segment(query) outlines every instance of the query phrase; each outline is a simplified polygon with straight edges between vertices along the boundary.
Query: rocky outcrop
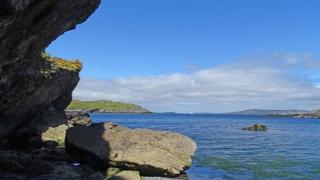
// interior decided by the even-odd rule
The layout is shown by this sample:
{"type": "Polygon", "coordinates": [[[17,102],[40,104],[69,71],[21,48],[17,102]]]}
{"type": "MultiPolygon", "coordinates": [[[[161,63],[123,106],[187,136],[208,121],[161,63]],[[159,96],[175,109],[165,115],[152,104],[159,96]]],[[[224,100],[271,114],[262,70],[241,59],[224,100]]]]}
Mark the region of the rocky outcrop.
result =
{"type": "Polygon", "coordinates": [[[255,131],[267,131],[268,129],[266,125],[262,124],[254,124],[254,125],[247,127],[242,128],[242,130],[255,131]]]}
{"type": "Polygon", "coordinates": [[[68,62],[61,59],[41,56],[41,52],[54,40],[60,35],[65,32],[75,28],[77,24],[85,21],[90,14],[98,7],[100,0],[2,0],[0,3],[0,94],[0,140],[8,137],[13,134],[12,132],[23,127],[31,121],[40,118],[45,111],[52,110],[63,111],[71,101],[71,94],[78,82],[79,78],[78,74],[82,65],[78,62],[68,62]]]}
{"type": "Polygon", "coordinates": [[[141,175],[152,176],[165,176],[172,177],[180,174],[189,167],[191,166],[192,158],[196,149],[196,144],[189,138],[179,134],[175,133],[166,132],[143,129],[129,129],[125,127],[119,126],[109,123],[101,123],[99,124],[94,124],[90,127],[78,126],[68,129],[66,139],[66,151],[71,154],[79,156],[92,164],[101,168],[105,168],[109,166],[116,167],[123,169],[140,171],[141,175]]]}
{"type": "Polygon", "coordinates": [[[89,126],[93,123],[92,122],[88,113],[83,111],[65,111],[66,114],[69,127],[75,126],[76,125],[80,125],[89,126]]]}

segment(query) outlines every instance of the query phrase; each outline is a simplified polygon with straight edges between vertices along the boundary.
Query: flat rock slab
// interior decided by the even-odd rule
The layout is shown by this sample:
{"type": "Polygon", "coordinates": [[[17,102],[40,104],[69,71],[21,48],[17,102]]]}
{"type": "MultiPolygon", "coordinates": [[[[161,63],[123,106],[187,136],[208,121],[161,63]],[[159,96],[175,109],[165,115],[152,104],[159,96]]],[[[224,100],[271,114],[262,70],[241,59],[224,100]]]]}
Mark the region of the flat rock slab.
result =
{"type": "Polygon", "coordinates": [[[91,164],[104,168],[110,166],[124,169],[140,171],[141,175],[150,176],[161,176],[172,177],[180,174],[191,166],[192,158],[196,149],[196,143],[189,138],[180,134],[162,131],[157,131],[145,129],[131,129],[109,123],[99,123],[88,127],[82,126],[78,126],[71,128],[67,131],[66,142],[66,151],[71,154],[80,156],[87,160],[91,164]]]}

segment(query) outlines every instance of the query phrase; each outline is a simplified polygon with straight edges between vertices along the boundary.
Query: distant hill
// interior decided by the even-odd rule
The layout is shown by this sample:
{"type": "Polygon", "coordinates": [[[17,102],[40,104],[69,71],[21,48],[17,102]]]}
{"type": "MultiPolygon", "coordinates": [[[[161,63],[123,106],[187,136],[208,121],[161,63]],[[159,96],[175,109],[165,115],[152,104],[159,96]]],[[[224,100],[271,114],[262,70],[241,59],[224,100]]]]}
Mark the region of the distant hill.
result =
{"type": "Polygon", "coordinates": [[[105,100],[89,101],[87,101],[73,100],[67,108],[67,110],[78,110],[95,112],[100,113],[150,113],[150,111],[145,109],[142,107],[138,105],[129,103],[117,102],[105,100]]]}
{"type": "Polygon", "coordinates": [[[306,113],[310,111],[300,110],[273,110],[257,109],[250,109],[246,110],[237,112],[232,112],[227,114],[247,115],[280,115],[297,114],[306,113]]]}

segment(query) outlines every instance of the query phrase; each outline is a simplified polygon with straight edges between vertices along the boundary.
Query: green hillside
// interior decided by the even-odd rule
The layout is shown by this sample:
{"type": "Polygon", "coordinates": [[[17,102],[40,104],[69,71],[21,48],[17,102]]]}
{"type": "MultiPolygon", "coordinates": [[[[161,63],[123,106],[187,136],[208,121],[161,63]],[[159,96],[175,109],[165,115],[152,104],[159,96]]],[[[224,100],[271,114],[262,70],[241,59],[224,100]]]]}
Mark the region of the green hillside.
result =
{"type": "Polygon", "coordinates": [[[117,102],[109,101],[105,100],[91,101],[85,101],[73,100],[67,108],[67,110],[82,110],[98,112],[105,113],[147,113],[151,112],[147,110],[138,105],[129,103],[117,102]]]}

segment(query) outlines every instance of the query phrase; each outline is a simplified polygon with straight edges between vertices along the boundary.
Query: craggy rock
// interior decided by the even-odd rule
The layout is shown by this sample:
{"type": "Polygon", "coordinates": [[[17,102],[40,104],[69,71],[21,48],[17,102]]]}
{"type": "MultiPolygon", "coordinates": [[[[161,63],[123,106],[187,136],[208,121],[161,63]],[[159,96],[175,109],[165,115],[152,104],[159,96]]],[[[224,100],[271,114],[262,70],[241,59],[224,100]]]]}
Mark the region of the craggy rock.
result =
{"type": "Polygon", "coordinates": [[[106,168],[108,166],[117,167],[121,169],[135,170],[146,176],[166,176],[170,177],[178,175],[191,166],[192,158],[196,149],[196,144],[189,138],[179,134],[175,133],[166,132],[143,129],[129,129],[125,127],[119,126],[109,123],[101,123],[99,124],[94,124],[90,127],[78,126],[68,129],[66,139],[66,151],[71,154],[79,156],[91,163],[102,168],[106,168]]]}
{"type": "Polygon", "coordinates": [[[67,111],[65,112],[67,117],[69,127],[70,126],[81,125],[89,126],[93,123],[92,122],[88,113],[89,112],[81,111],[67,111]]]}
{"type": "Polygon", "coordinates": [[[0,140],[9,137],[15,130],[20,128],[33,119],[37,118],[45,111],[52,109],[63,111],[70,102],[72,92],[79,80],[79,72],[82,65],[78,62],[68,62],[61,59],[41,56],[41,52],[54,40],[60,35],[67,31],[75,28],[77,24],[85,21],[90,14],[98,7],[100,0],[1,0],[0,5],[0,96],[0,140]]]}

